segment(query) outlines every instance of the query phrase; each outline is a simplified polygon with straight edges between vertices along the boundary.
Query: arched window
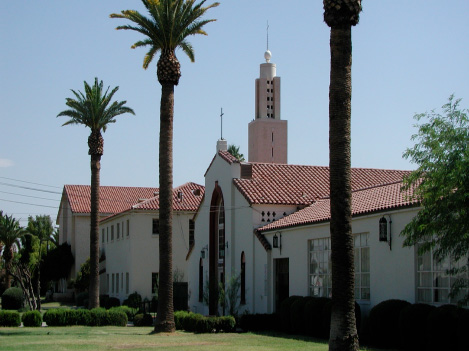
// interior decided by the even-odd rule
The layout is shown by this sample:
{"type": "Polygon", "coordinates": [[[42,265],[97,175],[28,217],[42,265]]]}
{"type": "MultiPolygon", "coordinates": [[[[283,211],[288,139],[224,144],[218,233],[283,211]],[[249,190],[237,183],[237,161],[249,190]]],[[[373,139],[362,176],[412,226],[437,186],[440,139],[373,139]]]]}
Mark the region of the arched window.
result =
{"type": "Polygon", "coordinates": [[[240,303],[243,304],[247,303],[246,302],[246,268],[245,255],[244,250],[241,255],[241,299],[240,303]]]}
{"type": "Polygon", "coordinates": [[[204,282],[203,281],[203,260],[204,259],[200,258],[199,267],[199,302],[203,302],[203,286],[204,282]]]}

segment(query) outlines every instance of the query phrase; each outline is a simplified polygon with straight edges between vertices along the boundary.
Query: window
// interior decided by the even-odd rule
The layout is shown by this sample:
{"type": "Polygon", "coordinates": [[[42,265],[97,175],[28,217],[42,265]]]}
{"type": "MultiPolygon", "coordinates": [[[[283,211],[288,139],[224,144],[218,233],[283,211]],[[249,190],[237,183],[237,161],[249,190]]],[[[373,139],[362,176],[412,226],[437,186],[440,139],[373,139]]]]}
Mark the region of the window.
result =
{"type": "Polygon", "coordinates": [[[193,246],[195,242],[195,236],[194,238],[195,228],[195,224],[194,220],[190,219],[189,220],[189,247],[193,246]]]}
{"type": "Polygon", "coordinates": [[[152,224],[152,235],[158,235],[159,233],[159,219],[153,219],[152,224]]]}
{"type": "Polygon", "coordinates": [[[204,285],[203,278],[203,260],[204,259],[200,258],[199,265],[199,282],[198,291],[199,297],[198,301],[201,302],[203,302],[203,283],[204,285]]]}
{"type": "Polygon", "coordinates": [[[120,237],[120,223],[117,223],[117,239],[121,238],[120,237]]]}
{"type": "Polygon", "coordinates": [[[242,304],[246,304],[246,274],[245,270],[246,266],[245,261],[245,255],[244,250],[241,255],[241,299],[240,303],[242,304]]]}
{"type": "Polygon", "coordinates": [[[117,273],[116,276],[116,294],[119,294],[119,273],[117,273]]]}
{"type": "Polygon", "coordinates": [[[112,225],[111,228],[111,243],[114,239],[114,225],[112,225]]]}
{"type": "Polygon", "coordinates": [[[458,262],[454,261],[452,258],[448,257],[441,261],[437,261],[433,256],[433,248],[431,250],[417,256],[417,301],[425,303],[455,303],[467,293],[467,289],[463,289],[460,293],[461,295],[452,299],[449,296],[451,285],[459,278],[468,278],[467,273],[455,276],[448,274],[448,270],[460,267],[468,263],[466,258],[462,259],[458,262]]]}
{"type": "Polygon", "coordinates": [[[109,242],[109,229],[110,228],[106,227],[106,241],[109,242]]]}
{"type": "MultiPolygon", "coordinates": [[[[309,240],[309,255],[310,259],[309,276],[310,296],[331,297],[331,289],[332,285],[331,276],[332,265],[331,260],[331,245],[330,238],[309,240]]],[[[370,300],[370,257],[368,241],[369,233],[363,233],[354,235],[354,245],[355,249],[354,253],[355,261],[355,298],[361,300],[370,300]]]]}
{"type": "Polygon", "coordinates": [[[354,245],[355,249],[354,253],[355,267],[355,299],[360,300],[370,300],[370,251],[368,242],[369,238],[369,233],[363,233],[354,236],[354,245]]]}
{"type": "Polygon", "coordinates": [[[121,273],[121,291],[123,291],[123,284],[124,282],[123,273],[121,273]]]}
{"type": "Polygon", "coordinates": [[[106,290],[108,295],[110,292],[110,286],[109,282],[110,282],[109,278],[109,274],[106,274],[106,290]]]}
{"type": "Polygon", "coordinates": [[[112,294],[114,294],[115,288],[115,276],[113,272],[112,277],[112,294]]]}
{"type": "Polygon", "coordinates": [[[130,223],[128,219],[126,222],[126,233],[127,237],[129,236],[130,232],[130,223]]]}
{"type": "Polygon", "coordinates": [[[126,293],[128,296],[129,292],[129,272],[126,272],[126,293]]]}
{"type": "Polygon", "coordinates": [[[151,287],[152,294],[155,294],[158,289],[158,273],[152,273],[151,279],[152,284],[151,287]]]}
{"type": "Polygon", "coordinates": [[[105,241],[105,231],[106,230],[102,229],[102,243],[106,242],[105,241]]]}

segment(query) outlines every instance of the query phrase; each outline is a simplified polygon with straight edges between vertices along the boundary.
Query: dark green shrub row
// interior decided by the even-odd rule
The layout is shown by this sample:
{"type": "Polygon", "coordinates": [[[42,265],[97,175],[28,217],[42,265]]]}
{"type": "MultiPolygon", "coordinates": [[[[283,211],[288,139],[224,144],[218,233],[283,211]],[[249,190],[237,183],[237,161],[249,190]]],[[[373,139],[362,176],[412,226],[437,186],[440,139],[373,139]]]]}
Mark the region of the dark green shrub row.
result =
{"type": "Polygon", "coordinates": [[[142,300],[142,299],[141,295],[136,292],[135,292],[131,294],[130,294],[127,299],[123,301],[123,305],[130,306],[128,307],[139,309],[141,308],[142,300]]]}
{"type": "Polygon", "coordinates": [[[129,321],[133,321],[136,314],[138,310],[130,307],[128,306],[123,305],[121,306],[116,307],[112,307],[108,310],[111,311],[121,311],[125,313],[126,314],[129,321]]]}
{"type": "Polygon", "coordinates": [[[24,297],[22,290],[16,287],[12,287],[6,290],[5,290],[3,294],[2,295],[2,309],[5,310],[18,310],[22,308],[23,307],[24,297]]]}
{"type": "Polygon", "coordinates": [[[69,309],[51,309],[45,312],[43,319],[44,319],[48,326],[67,326],[76,325],[99,326],[111,325],[116,326],[126,326],[128,319],[125,312],[116,310],[112,311],[108,311],[103,308],[97,308],[92,310],[82,309],[73,310],[69,309]]]}
{"type": "Polygon", "coordinates": [[[469,310],[450,305],[444,305],[437,307],[424,304],[413,304],[400,300],[388,300],[380,303],[371,309],[366,333],[372,346],[383,348],[396,348],[415,351],[425,350],[469,350],[469,339],[466,334],[469,329],[469,310]]]}
{"type": "Polygon", "coordinates": [[[191,312],[179,311],[174,314],[175,319],[176,329],[199,333],[226,332],[233,332],[235,329],[236,322],[234,317],[230,316],[214,317],[206,317],[200,314],[193,313],[191,312]]]}
{"type": "Polygon", "coordinates": [[[262,331],[279,331],[280,319],[280,314],[243,314],[240,319],[239,324],[240,328],[246,331],[251,331],[255,332],[262,331]]]}
{"type": "Polygon", "coordinates": [[[153,317],[149,314],[138,314],[134,316],[134,326],[138,327],[153,326],[153,317]]]}
{"type": "Polygon", "coordinates": [[[28,311],[24,313],[23,312],[22,318],[23,326],[26,327],[41,327],[42,325],[42,321],[43,321],[41,313],[39,311],[35,310],[36,311],[28,311]]]}
{"type": "Polygon", "coordinates": [[[0,326],[7,327],[17,327],[21,325],[21,320],[19,312],[17,311],[0,310],[0,326]]]}

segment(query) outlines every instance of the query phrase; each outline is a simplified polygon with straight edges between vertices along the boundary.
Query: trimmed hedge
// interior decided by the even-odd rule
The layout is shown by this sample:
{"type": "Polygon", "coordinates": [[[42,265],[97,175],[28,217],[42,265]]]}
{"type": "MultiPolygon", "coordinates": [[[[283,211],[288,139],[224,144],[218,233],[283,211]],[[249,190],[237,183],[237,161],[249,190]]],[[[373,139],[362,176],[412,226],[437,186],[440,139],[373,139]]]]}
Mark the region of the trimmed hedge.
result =
{"type": "Polygon", "coordinates": [[[42,325],[42,316],[40,312],[36,310],[34,311],[30,311],[23,313],[22,318],[23,326],[26,327],[41,327],[42,325]]]}
{"type": "Polygon", "coordinates": [[[308,299],[305,305],[303,313],[304,314],[305,326],[306,333],[307,335],[319,338],[327,338],[329,331],[327,328],[323,327],[323,322],[324,318],[323,313],[325,305],[331,302],[331,299],[326,297],[313,297],[312,299],[308,299]]]}
{"type": "Polygon", "coordinates": [[[123,306],[115,307],[111,307],[109,310],[109,312],[114,311],[120,311],[126,314],[127,316],[128,321],[131,320],[133,320],[136,313],[137,313],[137,309],[132,308],[128,306],[122,305],[123,306]]]}
{"type": "Polygon", "coordinates": [[[119,326],[126,326],[128,321],[126,313],[123,311],[116,310],[108,311],[103,308],[96,308],[91,310],[83,309],[78,309],[74,310],[70,309],[53,309],[47,310],[43,317],[43,319],[48,326],[71,326],[75,325],[98,326],[104,326],[108,325],[119,326]]]}
{"type": "Polygon", "coordinates": [[[374,306],[371,310],[369,315],[370,341],[375,346],[383,348],[389,348],[398,347],[400,343],[399,332],[399,320],[400,312],[410,304],[409,302],[402,300],[391,299],[382,302],[374,306]]]}
{"type": "Polygon", "coordinates": [[[401,346],[406,350],[411,351],[423,351],[427,350],[427,328],[426,324],[429,313],[437,307],[426,304],[414,304],[408,306],[401,310],[399,321],[399,325],[401,346]]]}
{"type": "Polygon", "coordinates": [[[241,328],[245,331],[251,331],[255,332],[262,331],[279,331],[280,322],[279,324],[280,314],[243,314],[240,319],[239,324],[241,328]]]}
{"type": "MultiPolygon", "coordinates": [[[[328,339],[329,339],[330,333],[331,320],[332,306],[332,300],[326,303],[323,307],[322,312],[322,316],[321,327],[323,338],[328,339]]],[[[359,304],[355,301],[354,305],[355,309],[355,315],[357,334],[360,330],[361,322],[361,309],[359,304]]]]}
{"type": "MultiPolygon", "coordinates": [[[[427,337],[428,341],[427,348],[429,350],[457,350],[458,338],[458,327],[457,325],[459,314],[458,308],[453,305],[443,305],[434,309],[428,314],[427,323],[427,337]]],[[[466,338],[467,336],[467,329],[466,331],[466,338]]]]}
{"type": "Polygon", "coordinates": [[[294,295],[287,298],[281,303],[280,308],[281,325],[282,331],[289,333],[292,332],[291,315],[291,307],[294,302],[303,298],[302,297],[294,295]]]}
{"type": "Polygon", "coordinates": [[[23,307],[24,297],[22,290],[16,287],[12,287],[6,290],[5,290],[3,294],[2,295],[2,309],[5,310],[18,310],[22,308],[23,307]]]}
{"type": "Polygon", "coordinates": [[[135,292],[131,294],[130,294],[127,299],[123,301],[123,305],[126,305],[132,308],[141,309],[142,299],[141,295],[136,292],[135,292]]]}
{"type": "Polygon", "coordinates": [[[0,310],[0,326],[7,327],[19,327],[21,324],[21,320],[20,315],[18,311],[0,310]]]}
{"type": "Polygon", "coordinates": [[[134,326],[138,327],[153,326],[153,317],[149,314],[136,314],[134,318],[134,326]]]}
{"type": "Polygon", "coordinates": [[[234,331],[236,324],[235,318],[231,316],[213,317],[206,317],[200,314],[189,312],[182,311],[178,311],[174,313],[176,329],[199,333],[228,332],[234,331]]]}

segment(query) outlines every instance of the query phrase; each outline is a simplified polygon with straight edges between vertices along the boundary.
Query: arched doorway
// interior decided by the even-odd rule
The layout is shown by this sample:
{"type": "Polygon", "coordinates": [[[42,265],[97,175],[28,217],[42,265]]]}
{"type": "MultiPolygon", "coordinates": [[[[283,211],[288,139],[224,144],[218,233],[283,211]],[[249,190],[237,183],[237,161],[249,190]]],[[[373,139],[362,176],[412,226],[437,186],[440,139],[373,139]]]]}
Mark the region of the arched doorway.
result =
{"type": "Polygon", "coordinates": [[[214,192],[213,190],[210,208],[210,229],[209,252],[209,315],[218,315],[218,289],[219,283],[225,284],[225,216],[224,203],[222,191],[217,182],[216,181],[214,192]]]}

